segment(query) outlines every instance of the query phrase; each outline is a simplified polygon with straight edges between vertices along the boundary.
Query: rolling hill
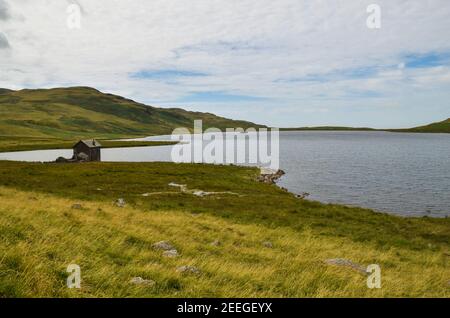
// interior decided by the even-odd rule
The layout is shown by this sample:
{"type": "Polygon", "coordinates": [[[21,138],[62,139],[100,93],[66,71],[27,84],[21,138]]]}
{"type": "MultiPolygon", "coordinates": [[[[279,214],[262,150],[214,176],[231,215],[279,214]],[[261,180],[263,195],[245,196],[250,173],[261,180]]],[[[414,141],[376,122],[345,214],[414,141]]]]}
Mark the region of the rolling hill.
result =
{"type": "Polygon", "coordinates": [[[400,132],[410,132],[431,133],[450,133],[450,118],[447,119],[443,121],[434,123],[424,126],[417,127],[408,129],[397,129],[391,131],[400,132]]]}
{"type": "Polygon", "coordinates": [[[309,127],[287,128],[280,128],[280,131],[382,131],[399,132],[422,133],[450,133],[450,118],[441,122],[434,123],[424,126],[416,127],[412,128],[398,129],[377,129],[365,127],[352,127],[330,126],[309,127]]]}
{"type": "Polygon", "coordinates": [[[17,138],[50,138],[72,140],[85,137],[108,138],[115,138],[139,136],[158,134],[170,134],[176,127],[183,127],[192,128],[194,119],[203,119],[203,128],[214,127],[222,129],[240,127],[244,128],[261,126],[248,122],[231,120],[208,113],[192,112],[176,108],[166,109],[149,106],[115,95],[103,93],[95,89],[87,87],[72,87],[70,88],[38,89],[27,89],[16,91],[5,89],[0,89],[0,136],[13,136],[17,138]]]}

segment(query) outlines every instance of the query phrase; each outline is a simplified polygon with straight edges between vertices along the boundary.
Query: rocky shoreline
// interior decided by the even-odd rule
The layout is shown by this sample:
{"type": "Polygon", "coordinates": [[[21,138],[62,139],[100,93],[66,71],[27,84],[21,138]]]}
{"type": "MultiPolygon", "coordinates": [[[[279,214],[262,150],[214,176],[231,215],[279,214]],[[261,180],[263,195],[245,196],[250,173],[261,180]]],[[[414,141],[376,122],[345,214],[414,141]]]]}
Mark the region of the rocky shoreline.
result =
{"type": "MultiPolygon", "coordinates": [[[[260,170],[260,176],[259,174],[257,181],[269,184],[277,185],[277,181],[283,176],[287,173],[279,168],[278,170],[261,167],[260,170]]],[[[292,193],[298,198],[301,199],[306,199],[310,194],[306,192],[299,194],[292,193]]],[[[279,187],[283,190],[287,192],[291,192],[289,190],[283,187],[279,187]]]]}
{"type": "Polygon", "coordinates": [[[260,169],[260,176],[258,177],[258,181],[269,184],[276,184],[276,183],[282,176],[286,174],[283,170],[280,169],[276,170],[262,167],[260,169]]]}

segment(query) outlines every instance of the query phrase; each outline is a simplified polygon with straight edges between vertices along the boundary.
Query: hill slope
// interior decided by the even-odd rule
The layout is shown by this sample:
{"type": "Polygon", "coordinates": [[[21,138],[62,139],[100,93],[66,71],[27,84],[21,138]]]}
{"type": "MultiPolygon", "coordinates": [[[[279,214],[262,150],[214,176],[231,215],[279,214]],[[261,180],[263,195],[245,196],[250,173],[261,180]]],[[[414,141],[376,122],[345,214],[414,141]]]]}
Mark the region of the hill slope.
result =
{"type": "Polygon", "coordinates": [[[424,126],[417,127],[408,129],[399,129],[393,130],[391,131],[404,132],[412,132],[433,133],[450,133],[450,118],[447,119],[443,121],[434,123],[424,126]]]}
{"type": "Polygon", "coordinates": [[[249,122],[231,120],[207,113],[191,112],[180,109],[167,109],[152,107],[118,96],[110,94],[105,94],[95,89],[86,87],[74,87],[70,88],[40,89],[32,90],[26,89],[18,91],[0,89],[0,135],[45,138],[70,139],[86,137],[112,138],[158,134],[170,134],[176,127],[183,127],[192,128],[194,119],[202,119],[204,123],[204,128],[215,127],[222,129],[229,127],[239,127],[246,128],[259,126],[249,122]]]}
{"type": "Polygon", "coordinates": [[[310,127],[288,128],[280,128],[280,131],[379,131],[402,132],[407,132],[430,133],[450,133],[450,118],[441,122],[429,124],[429,125],[412,128],[400,129],[377,129],[365,127],[350,127],[330,126],[310,127]]]}

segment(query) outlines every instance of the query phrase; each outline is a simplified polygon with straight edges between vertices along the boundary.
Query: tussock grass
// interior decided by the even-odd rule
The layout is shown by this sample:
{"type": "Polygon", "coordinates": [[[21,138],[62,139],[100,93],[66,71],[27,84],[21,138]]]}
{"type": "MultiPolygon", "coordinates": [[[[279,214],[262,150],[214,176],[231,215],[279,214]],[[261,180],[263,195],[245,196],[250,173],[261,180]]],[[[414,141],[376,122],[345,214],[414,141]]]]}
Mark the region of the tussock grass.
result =
{"type": "Polygon", "coordinates": [[[317,235],[307,227],[300,231],[285,227],[272,228],[259,224],[241,224],[212,215],[199,215],[178,211],[147,211],[131,207],[119,208],[107,202],[72,200],[45,194],[20,191],[0,187],[0,295],[4,297],[242,297],[387,297],[411,296],[415,297],[450,296],[448,282],[450,272],[445,255],[439,251],[414,251],[394,247],[381,251],[372,243],[355,242],[349,239],[317,235]],[[365,276],[346,268],[334,267],[323,263],[324,259],[344,257],[365,266],[375,263],[382,267],[382,289],[367,289],[365,276]],[[80,265],[82,273],[82,289],[76,290],[66,288],[66,267],[73,263],[80,265]],[[182,255],[175,259],[165,258],[150,246],[160,240],[170,240],[182,255]],[[177,272],[176,267],[191,264],[201,270],[201,275],[184,275],[177,272]],[[129,282],[135,276],[155,280],[155,286],[134,285],[129,282]],[[75,202],[83,204],[81,210],[70,209],[75,202]],[[273,249],[262,246],[264,241],[272,241],[273,249]],[[221,246],[211,246],[214,240],[220,240],[221,246]]]}
{"type": "Polygon", "coordinates": [[[449,297],[449,249],[450,223],[448,219],[402,218],[363,209],[300,200],[276,187],[256,182],[257,169],[229,166],[158,163],[119,163],[43,164],[0,162],[0,296],[7,297],[334,297],[433,297],[449,297]],[[382,271],[382,290],[371,290],[366,287],[366,277],[348,268],[328,265],[323,262],[331,258],[345,258],[365,267],[370,264],[380,264],[382,271]],[[80,265],[82,273],[82,289],[76,290],[66,288],[67,266],[74,263],[80,265]],[[186,184],[189,188],[215,192],[234,192],[240,196],[226,194],[197,197],[169,186],[170,182],[186,184]],[[162,252],[153,250],[152,244],[165,239],[174,244],[181,256],[173,259],[163,257],[162,252]],[[197,266],[201,271],[200,275],[179,274],[175,269],[183,265],[197,266]],[[129,282],[134,276],[156,281],[154,286],[134,285],[129,282]],[[119,198],[125,198],[126,208],[118,208],[112,203],[119,198]],[[263,246],[266,241],[273,243],[273,249],[263,246]],[[72,209],[73,204],[81,204],[82,209],[72,209]],[[218,247],[210,244],[217,240],[222,243],[218,247]],[[145,198],[143,193],[156,193],[145,198]]]}

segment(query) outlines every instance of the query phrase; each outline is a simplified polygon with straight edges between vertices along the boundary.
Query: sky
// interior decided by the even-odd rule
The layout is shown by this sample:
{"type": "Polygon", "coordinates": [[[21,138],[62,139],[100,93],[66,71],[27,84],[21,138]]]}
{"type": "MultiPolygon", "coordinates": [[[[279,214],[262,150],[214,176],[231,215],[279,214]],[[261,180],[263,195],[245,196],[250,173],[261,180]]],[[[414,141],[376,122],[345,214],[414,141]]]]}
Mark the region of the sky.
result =
{"type": "Polygon", "coordinates": [[[188,110],[210,112],[230,118],[247,120],[276,127],[292,127],[330,125],[392,128],[411,127],[450,118],[450,2],[446,0],[314,0],[145,0],[0,0],[0,87],[14,89],[89,86],[154,106],[184,108],[188,110]],[[375,11],[367,11],[370,4],[376,4],[380,10],[380,28],[367,27],[375,11]]]}

